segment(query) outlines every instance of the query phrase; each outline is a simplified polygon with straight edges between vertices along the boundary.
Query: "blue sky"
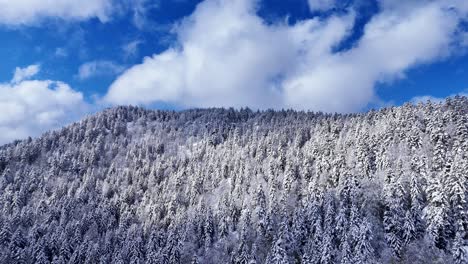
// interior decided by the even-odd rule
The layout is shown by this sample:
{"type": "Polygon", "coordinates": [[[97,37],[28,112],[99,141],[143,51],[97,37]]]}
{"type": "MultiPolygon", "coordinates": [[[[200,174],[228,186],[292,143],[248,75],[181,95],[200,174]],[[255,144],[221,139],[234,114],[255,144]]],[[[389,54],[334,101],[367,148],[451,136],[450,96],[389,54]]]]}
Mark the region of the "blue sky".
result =
{"type": "Polygon", "coordinates": [[[332,112],[354,112],[429,99],[438,100],[455,94],[467,94],[468,36],[467,32],[468,4],[461,0],[411,0],[407,1],[385,0],[208,0],[201,1],[181,0],[53,0],[46,3],[39,0],[0,1],[0,54],[2,61],[0,68],[0,143],[36,135],[80,119],[85,115],[111,106],[131,104],[164,109],[182,109],[194,107],[250,107],[255,109],[284,108],[332,112]]]}

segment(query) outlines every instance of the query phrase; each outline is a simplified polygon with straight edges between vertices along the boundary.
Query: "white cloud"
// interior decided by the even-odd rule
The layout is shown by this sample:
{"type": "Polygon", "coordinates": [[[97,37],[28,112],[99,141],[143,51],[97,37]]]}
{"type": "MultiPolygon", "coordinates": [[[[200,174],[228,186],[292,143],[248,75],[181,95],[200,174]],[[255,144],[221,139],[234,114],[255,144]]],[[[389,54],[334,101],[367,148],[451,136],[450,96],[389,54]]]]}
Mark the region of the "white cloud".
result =
{"type": "Polygon", "coordinates": [[[12,80],[10,81],[13,83],[17,83],[30,78],[37,74],[39,72],[40,68],[40,66],[38,65],[31,65],[24,68],[17,67],[15,70],[14,76],[12,80]]]}
{"type": "Polygon", "coordinates": [[[464,2],[423,1],[419,1],[403,6],[391,5],[389,0],[382,4],[382,11],[371,19],[365,27],[364,34],[352,48],[335,53],[334,48],[349,35],[354,23],[354,16],[352,10],[345,15],[332,15],[326,18],[317,18],[300,21],[293,25],[281,23],[267,25],[256,13],[256,1],[250,0],[227,1],[223,0],[206,0],[197,7],[194,13],[177,27],[177,43],[164,52],[145,58],[142,64],[136,65],[125,72],[112,84],[104,100],[112,104],[148,104],[163,101],[187,107],[228,106],[248,106],[254,108],[289,108],[345,112],[361,110],[370,103],[378,101],[375,90],[376,84],[404,77],[405,71],[418,65],[442,59],[450,55],[458,29],[459,22],[467,16],[464,2]]]}
{"type": "Polygon", "coordinates": [[[32,24],[46,18],[57,18],[65,20],[74,20],[78,21],[82,20],[86,20],[94,17],[103,22],[108,21],[113,10],[113,0],[49,0],[45,1],[41,0],[0,0],[0,24],[13,25],[23,25],[32,24]]]}
{"type": "Polygon", "coordinates": [[[68,55],[68,53],[66,49],[64,48],[56,48],[55,52],[55,56],[57,57],[61,57],[61,58],[69,56],[68,55]]]}
{"type": "Polygon", "coordinates": [[[420,103],[427,103],[425,102],[429,101],[437,103],[444,101],[445,98],[437,97],[426,95],[424,96],[419,96],[413,97],[410,101],[415,104],[420,103]]]}
{"type": "MultiPolygon", "coordinates": [[[[420,103],[424,103],[428,101],[434,102],[437,103],[442,102],[446,99],[442,97],[437,97],[429,95],[424,95],[422,96],[418,96],[414,97],[409,101],[412,102],[414,104],[420,103]]],[[[447,97],[453,97],[458,95],[459,96],[463,96],[468,97],[468,89],[466,89],[466,90],[456,94],[453,94],[447,97]]]]}
{"type": "Polygon", "coordinates": [[[297,108],[308,108],[342,112],[358,110],[365,106],[375,98],[375,84],[404,76],[404,72],[408,69],[422,63],[427,63],[447,55],[450,50],[452,35],[456,29],[458,21],[455,16],[435,4],[420,7],[409,12],[401,17],[401,13],[383,12],[372,19],[366,27],[364,35],[354,48],[338,54],[329,54],[326,60],[318,63],[311,61],[305,63],[304,69],[284,82],[288,105],[297,108]]]}
{"type": "Polygon", "coordinates": [[[93,61],[82,64],[79,68],[78,74],[78,78],[82,80],[88,79],[97,76],[102,76],[111,75],[109,76],[120,74],[126,68],[121,65],[115,63],[111,61],[101,60],[96,60],[98,61],[93,61]]]}
{"type": "Polygon", "coordinates": [[[143,0],[128,0],[131,8],[133,12],[133,23],[137,28],[142,30],[148,27],[154,26],[150,19],[148,19],[148,13],[153,10],[157,9],[159,6],[159,1],[143,0]]]}
{"type": "MultiPolygon", "coordinates": [[[[16,81],[8,83],[0,83],[0,144],[8,143],[16,139],[23,139],[29,136],[35,136],[48,130],[57,128],[72,121],[81,116],[87,111],[88,105],[84,102],[82,94],[73,90],[70,86],[63,82],[48,80],[26,80],[21,78],[16,81]]],[[[29,74],[28,78],[32,78],[34,74],[29,74]]],[[[26,71],[27,68],[18,70],[26,71]]]]}
{"type": "Polygon", "coordinates": [[[242,106],[283,107],[281,87],[277,87],[276,82],[296,64],[297,58],[302,56],[309,43],[316,43],[315,51],[310,51],[310,57],[319,56],[321,52],[327,52],[345,36],[352,22],[352,16],[334,17],[326,21],[315,19],[302,22],[293,27],[282,24],[267,26],[255,13],[255,2],[242,0],[240,1],[207,1],[198,6],[194,14],[182,23],[178,31],[180,48],[176,47],[144,60],[143,64],[135,66],[123,74],[111,87],[105,99],[114,103],[151,103],[157,101],[167,101],[188,106],[242,106]]]}
{"type": "Polygon", "coordinates": [[[135,40],[123,45],[122,49],[126,58],[136,56],[138,53],[139,46],[143,43],[141,40],[135,40]]]}
{"type": "Polygon", "coordinates": [[[311,11],[327,11],[333,9],[336,5],[336,0],[308,0],[309,7],[311,11]]]}

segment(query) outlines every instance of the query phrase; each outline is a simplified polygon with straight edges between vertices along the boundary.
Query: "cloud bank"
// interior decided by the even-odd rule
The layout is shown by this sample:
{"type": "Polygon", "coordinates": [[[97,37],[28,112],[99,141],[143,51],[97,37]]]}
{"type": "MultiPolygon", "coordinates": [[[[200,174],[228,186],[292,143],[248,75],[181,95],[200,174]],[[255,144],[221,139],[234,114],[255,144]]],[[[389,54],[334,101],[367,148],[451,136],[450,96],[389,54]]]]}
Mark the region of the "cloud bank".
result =
{"type": "MultiPolygon", "coordinates": [[[[404,77],[405,71],[421,64],[428,63],[445,58],[457,47],[460,32],[459,23],[466,18],[467,4],[463,1],[409,1],[403,5],[389,0],[380,2],[381,10],[365,26],[363,36],[349,49],[336,51],[337,46],[351,34],[356,19],[352,8],[345,13],[303,20],[291,25],[284,22],[269,25],[257,15],[257,0],[207,0],[198,5],[195,11],[176,28],[177,42],[164,52],[145,58],[143,62],[127,70],[113,83],[104,99],[108,104],[150,104],[161,101],[187,107],[232,106],[236,107],[247,106],[254,108],[289,108],[338,112],[360,111],[370,103],[378,101],[375,90],[376,84],[404,77]]],[[[312,9],[328,10],[333,7],[333,1],[309,1],[312,9]]]]}
{"type": "Polygon", "coordinates": [[[17,68],[13,80],[9,83],[0,83],[0,145],[17,139],[21,139],[31,136],[36,136],[48,130],[57,128],[75,120],[83,115],[88,109],[88,105],[84,102],[82,93],[73,90],[70,86],[63,82],[48,80],[28,80],[38,73],[41,68],[37,65],[32,65],[25,68],[17,68]]]}

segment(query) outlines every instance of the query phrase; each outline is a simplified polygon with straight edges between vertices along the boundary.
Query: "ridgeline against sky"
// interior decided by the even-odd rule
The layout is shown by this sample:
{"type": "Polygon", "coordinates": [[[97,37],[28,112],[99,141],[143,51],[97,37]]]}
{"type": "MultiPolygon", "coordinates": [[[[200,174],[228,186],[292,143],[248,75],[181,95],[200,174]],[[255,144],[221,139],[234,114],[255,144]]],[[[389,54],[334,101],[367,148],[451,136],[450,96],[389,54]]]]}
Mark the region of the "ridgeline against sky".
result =
{"type": "Polygon", "coordinates": [[[467,245],[468,135],[468,98],[456,97],[441,104],[407,105],[361,114],[338,115],[289,111],[263,111],[214,109],[181,111],[151,111],[134,107],[113,108],[36,139],[17,142],[0,148],[0,263],[240,263],[244,264],[261,263],[275,264],[300,263],[425,263],[465,264],[468,257],[467,245]]]}

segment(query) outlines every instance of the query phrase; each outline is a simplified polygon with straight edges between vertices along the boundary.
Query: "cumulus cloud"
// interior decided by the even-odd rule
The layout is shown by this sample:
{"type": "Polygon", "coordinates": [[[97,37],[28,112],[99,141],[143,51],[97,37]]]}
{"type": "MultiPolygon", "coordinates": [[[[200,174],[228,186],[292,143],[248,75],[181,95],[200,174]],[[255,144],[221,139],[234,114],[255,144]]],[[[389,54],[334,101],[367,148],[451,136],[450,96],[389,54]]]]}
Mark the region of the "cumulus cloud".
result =
{"type": "Polygon", "coordinates": [[[335,54],[329,54],[325,61],[317,63],[310,61],[304,64],[304,69],[284,82],[284,87],[288,105],[299,108],[309,105],[313,108],[329,111],[345,112],[358,110],[375,98],[375,84],[404,76],[405,70],[423,63],[427,63],[446,56],[450,50],[452,37],[457,27],[458,19],[452,12],[444,10],[437,4],[429,4],[414,9],[407,13],[393,12],[384,12],[374,17],[365,28],[364,36],[353,49],[335,54]]]}
{"type": "Polygon", "coordinates": [[[267,24],[256,13],[257,2],[252,0],[227,1],[223,0],[206,0],[197,6],[196,10],[177,27],[177,43],[164,52],[145,58],[142,63],[127,70],[112,84],[104,100],[111,104],[149,104],[162,101],[188,107],[229,106],[248,106],[254,108],[290,108],[340,112],[359,111],[370,103],[378,101],[375,90],[376,84],[404,77],[405,70],[449,56],[459,30],[459,24],[466,16],[466,4],[462,1],[451,1],[450,5],[442,1],[413,1],[412,4],[396,6],[389,0],[382,2],[381,12],[375,15],[365,27],[363,36],[349,49],[336,52],[336,47],[350,34],[354,24],[354,15],[351,9],[345,14],[333,14],[325,18],[315,18],[299,21],[292,25],[283,23],[267,24]]]}
{"type": "Polygon", "coordinates": [[[98,76],[109,76],[120,74],[125,68],[121,65],[118,64],[111,61],[101,60],[96,60],[98,61],[93,61],[82,64],[79,68],[78,73],[78,79],[83,80],[98,76]]]}
{"type": "Polygon", "coordinates": [[[81,116],[88,110],[88,105],[84,102],[82,94],[73,90],[70,86],[63,82],[48,80],[26,80],[26,77],[31,79],[34,75],[30,69],[37,69],[36,74],[40,69],[30,66],[23,69],[16,69],[15,78],[18,72],[29,72],[23,76],[23,78],[14,79],[9,83],[0,83],[0,144],[8,143],[16,139],[22,139],[30,136],[34,136],[51,129],[57,128],[72,121],[81,116]]]}
{"type": "Polygon", "coordinates": [[[39,0],[0,0],[0,24],[13,25],[22,25],[31,24],[46,18],[57,18],[67,20],[75,20],[77,21],[84,20],[95,17],[96,18],[103,22],[108,21],[113,10],[113,0],[82,0],[78,1],[74,0],[49,0],[45,1],[39,0]]]}
{"type": "Polygon", "coordinates": [[[327,52],[347,34],[352,23],[352,15],[341,17],[334,17],[326,21],[315,19],[302,22],[293,27],[283,24],[268,26],[255,13],[255,3],[251,1],[242,0],[238,1],[207,1],[198,6],[193,15],[185,20],[178,30],[179,47],[174,47],[164,52],[145,59],[143,63],[128,70],[112,85],[105,99],[113,103],[151,103],[157,101],[166,101],[189,106],[242,106],[279,107],[283,105],[282,91],[278,83],[297,62],[297,58],[302,57],[308,44],[312,42],[316,43],[315,51],[310,51],[308,56],[318,58],[323,52],[327,52]]]}

